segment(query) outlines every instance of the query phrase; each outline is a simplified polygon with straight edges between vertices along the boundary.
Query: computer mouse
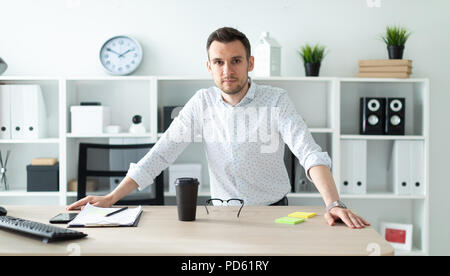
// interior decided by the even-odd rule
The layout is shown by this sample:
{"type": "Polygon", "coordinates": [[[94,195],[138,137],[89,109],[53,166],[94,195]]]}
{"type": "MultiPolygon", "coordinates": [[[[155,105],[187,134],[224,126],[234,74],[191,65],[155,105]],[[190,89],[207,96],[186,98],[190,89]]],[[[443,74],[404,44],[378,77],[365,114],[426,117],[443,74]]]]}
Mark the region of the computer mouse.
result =
{"type": "Polygon", "coordinates": [[[4,208],[0,206],[0,216],[6,216],[7,212],[8,211],[4,208]]]}

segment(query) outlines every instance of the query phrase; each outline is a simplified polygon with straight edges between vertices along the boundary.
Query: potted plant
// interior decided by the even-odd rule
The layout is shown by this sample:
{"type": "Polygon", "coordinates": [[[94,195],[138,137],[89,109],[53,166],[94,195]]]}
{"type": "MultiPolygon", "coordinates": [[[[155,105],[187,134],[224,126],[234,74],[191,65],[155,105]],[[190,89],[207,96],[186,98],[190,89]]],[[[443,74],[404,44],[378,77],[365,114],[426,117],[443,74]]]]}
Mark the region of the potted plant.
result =
{"type": "Polygon", "coordinates": [[[320,66],[323,59],[325,55],[325,46],[320,46],[322,45],[316,44],[314,47],[308,44],[303,45],[298,51],[299,56],[301,57],[304,63],[305,70],[306,76],[319,76],[320,66]]]}
{"type": "Polygon", "coordinates": [[[411,34],[406,28],[398,26],[387,26],[385,34],[380,37],[386,43],[389,55],[389,59],[402,59],[403,57],[404,46],[407,40],[411,34]]]}

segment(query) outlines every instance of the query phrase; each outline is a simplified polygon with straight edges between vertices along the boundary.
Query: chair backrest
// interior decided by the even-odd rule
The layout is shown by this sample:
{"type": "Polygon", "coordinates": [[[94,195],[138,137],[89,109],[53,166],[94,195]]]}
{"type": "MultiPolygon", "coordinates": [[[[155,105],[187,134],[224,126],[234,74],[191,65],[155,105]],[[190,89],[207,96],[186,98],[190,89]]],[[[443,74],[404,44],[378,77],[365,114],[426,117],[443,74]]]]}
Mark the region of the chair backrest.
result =
{"type": "MultiPolygon", "coordinates": [[[[118,145],[106,144],[80,143],[79,148],[78,173],[78,181],[77,196],[78,200],[84,198],[88,192],[92,195],[105,195],[114,189],[126,175],[130,162],[137,163],[155,144],[122,144],[118,145]]],[[[116,203],[118,205],[164,205],[164,191],[163,172],[154,180],[154,184],[150,185],[142,191],[135,191],[133,192],[116,203]]]]}

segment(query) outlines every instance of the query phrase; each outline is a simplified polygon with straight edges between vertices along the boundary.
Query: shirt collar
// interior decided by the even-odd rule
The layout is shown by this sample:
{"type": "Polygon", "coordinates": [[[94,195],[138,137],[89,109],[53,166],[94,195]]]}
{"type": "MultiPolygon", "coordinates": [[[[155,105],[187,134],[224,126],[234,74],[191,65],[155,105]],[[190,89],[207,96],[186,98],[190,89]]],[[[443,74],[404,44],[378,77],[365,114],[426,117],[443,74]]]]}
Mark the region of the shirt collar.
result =
{"type": "MultiPolygon", "coordinates": [[[[236,106],[252,101],[254,98],[256,93],[256,89],[255,84],[249,76],[248,78],[248,82],[250,86],[246,94],[236,106]]],[[[222,93],[221,89],[216,86],[215,85],[216,90],[218,93],[217,99],[217,103],[221,103],[228,105],[230,105],[224,101],[222,97],[222,93]]]]}

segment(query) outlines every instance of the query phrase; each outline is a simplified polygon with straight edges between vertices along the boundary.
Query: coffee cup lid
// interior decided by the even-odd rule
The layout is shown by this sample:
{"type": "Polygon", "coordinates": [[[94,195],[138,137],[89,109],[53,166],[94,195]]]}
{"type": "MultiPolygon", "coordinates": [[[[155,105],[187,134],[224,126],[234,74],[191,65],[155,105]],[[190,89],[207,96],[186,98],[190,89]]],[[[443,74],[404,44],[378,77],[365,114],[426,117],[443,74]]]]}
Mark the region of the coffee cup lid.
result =
{"type": "Polygon", "coordinates": [[[198,179],[196,178],[183,177],[181,178],[177,178],[175,182],[175,185],[195,185],[195,184],[199,185],[198,179]]]}

